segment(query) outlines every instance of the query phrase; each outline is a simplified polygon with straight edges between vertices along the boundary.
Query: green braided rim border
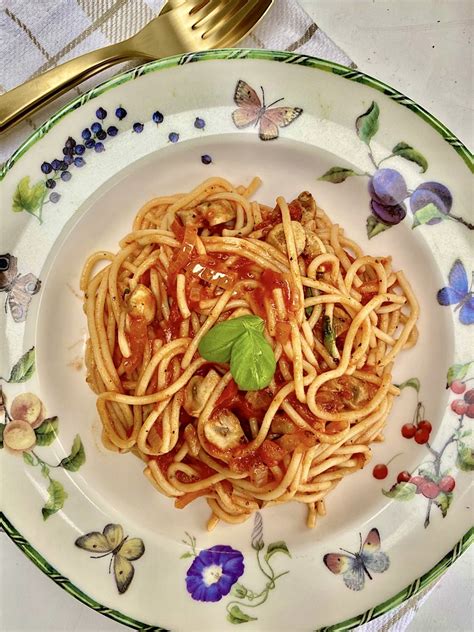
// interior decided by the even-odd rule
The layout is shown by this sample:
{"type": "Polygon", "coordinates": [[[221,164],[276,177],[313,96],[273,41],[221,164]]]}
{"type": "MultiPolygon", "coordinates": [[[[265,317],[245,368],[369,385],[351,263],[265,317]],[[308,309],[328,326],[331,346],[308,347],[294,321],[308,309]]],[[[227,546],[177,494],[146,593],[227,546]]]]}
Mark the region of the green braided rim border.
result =
{"type": "MultiPolygon", "coordinates": [[[[138,621],[123,614],[116,610],[101,605],[78,588],[64,576],[57,572],[27,541],[16,529],[3,513],[0,513],[0,525],[11,539],[33,563],[51,579],[68,593],[97,612],[134,629],[150,632],[168,632],[163,628],[149,625],[138,621]]],[[[351,629],[372,620],[398,606],[411,597],[417,594],[441,576],[472,543],[474,539],[474,528],[471,528],[455,546],[430,570],[391,598],[379,605],[359,615],[340,623],[328,627],[320,628],[319,632],[340,632],[351,629]]]]}
{"type": "MultiPolygon", "coordinates": [[[[121,74],[101,84],[67,104],[63,107],[39,128],[16,150],[0,169],[0,182],[19,159],[39,140],[66,115],[107,91],[117,86],[152,72],[193,62],[209,60],[252,59],[267,60],[299,65],[329,72],[378,90],[393,100],[414,112],[440,134],[447,143],[451,145],[472,172],[474,172],[474,156],[463,143],[445,126],[436,118],[409,98],[382,82],[359,71],[332,62],[309,56],[277,51],[246,49],[223,49],[186,54],[148,63],[121,74]]],[[[11,539],[39,569],[70,594],[94,610],[108,617],[132,628],[149,632],[167,632],[164,628],[147,625],[125,615],[116,610],[105,607],[88,596],[52,567],[26,540],[16,529],[3,513],[0,513],[0,524],[11,539]]],[[[418,593],[443,574],[446,570],[470,545],[474,539],[474,528],[471,528],[454,547],[433,568],[397,594],[376,607],[343,622],[327,627],[321,628],[319,632],[341,632],[365,623],[391,610],[418,593]]]]}
{"type": "Polygon", "coordinates": [[[359,71],[332,62],[309,56],[279,51],[248,49],[222,49],[185,54],[148,63],[116,76],[76,98],[61,108],[33,133],[11,156],[4,164],[0,170],[0,182],[6,174],[26,151],[40,139],[67,114],[111,89],[124,83],[155,71],[200,61],[213,60],[254,59],[274,61],[314,68],[332,73],[375,89],[412,111],[437,131],[447,143],[451,145],[472,172],[474,172],[474,157],[467,147],[441,122],[427,111],[403,94],[381,81],[359,71]]]}

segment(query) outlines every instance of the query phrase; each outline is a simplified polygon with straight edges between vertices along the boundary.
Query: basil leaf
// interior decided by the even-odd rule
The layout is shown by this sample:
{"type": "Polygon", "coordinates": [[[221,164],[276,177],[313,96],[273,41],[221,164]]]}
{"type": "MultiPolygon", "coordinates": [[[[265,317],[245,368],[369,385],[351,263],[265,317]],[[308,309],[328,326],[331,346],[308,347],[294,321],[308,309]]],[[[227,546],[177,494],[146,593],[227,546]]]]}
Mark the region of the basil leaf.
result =
{"type": "Polygon", "coordinates": [[[276,363],[273,351],[270,345],[262,334],[257,331],[247,330],[238,339],[234,344],[232,348],[230,366],[231,373],[240,390],[248,391],[255,390],[259,390],[268,386],[274,374],[276,367],[276,363]]]}
{"type": "Polygon", "coordinates": [[[210,329],[200,342],[198,348],[202,357],[212,362],[223,363],[230,362],[232,348],[236,340],[246,331],[250,331],[263,332],[264,326],[264,321],[259,317],[250,315],[246,315],[219,323],[210,329]]]}

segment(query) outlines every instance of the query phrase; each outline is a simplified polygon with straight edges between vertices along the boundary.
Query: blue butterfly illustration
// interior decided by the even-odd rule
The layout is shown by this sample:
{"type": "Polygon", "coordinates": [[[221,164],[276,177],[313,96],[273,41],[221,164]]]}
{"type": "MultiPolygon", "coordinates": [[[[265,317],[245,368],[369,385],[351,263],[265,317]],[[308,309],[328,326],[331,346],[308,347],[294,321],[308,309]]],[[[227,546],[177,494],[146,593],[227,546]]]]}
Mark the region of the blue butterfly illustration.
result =
{"type": "Polygon", "coordinates": [[[332,553],[326,554],[323,559],[324,563],[331,572],[335,574],[342,574],[345,585],[350,589],[358,592],[364,588],[366,574],[370,580],[373,579],[369,571],[382,573],[388,569],[390,564],[389,558],[384,552],[380,551],[381,541],[378,529],[374,528],[370,530],[363,544],[361,535],[359,532],[360,542],[360,547],[359,552],[355,553],[341,549],[341,550],[348,554],[332,553]]]}
{"type": "Polygon", "coordinates": [[[465,268],[461,260],[457,259],[450,270],[448,278],[449,282],[449,287],[444,287],[437,292],[437,299],[439,304],[445,306],[456,304],[455,311],[459,311],[459,319],[462,324],[469,325],[474,323],[474,293],[472,290],[472,280],[470,288],[468,284],[468,279],[465,268]]]}

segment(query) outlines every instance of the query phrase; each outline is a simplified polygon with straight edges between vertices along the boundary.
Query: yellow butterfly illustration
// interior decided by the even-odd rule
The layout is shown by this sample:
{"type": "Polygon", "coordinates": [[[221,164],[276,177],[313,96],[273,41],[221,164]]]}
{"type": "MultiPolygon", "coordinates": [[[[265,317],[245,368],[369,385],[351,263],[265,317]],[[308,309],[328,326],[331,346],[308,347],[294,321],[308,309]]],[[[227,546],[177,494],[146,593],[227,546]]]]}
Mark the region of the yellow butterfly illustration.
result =
{"type": "Polygon", "coordinates": [[[113,561],[114,574],[118,592],[124,594],[130,585],[134,575],[134,567],[131,562],[137,560],[144,554],[145,550],[143,541],[139,538],[128,539],[128,535],[124,537],[122,526],[117,524],[109,524],[104,527],[102,534],[97,531],[88,533],[80,537],[75,541],[75,545],[87,551],[100,554],[90,557],[96,559],[104,557],[108,555],[112,555],[109,566],[109,574],[111,571],[113,561]]]}

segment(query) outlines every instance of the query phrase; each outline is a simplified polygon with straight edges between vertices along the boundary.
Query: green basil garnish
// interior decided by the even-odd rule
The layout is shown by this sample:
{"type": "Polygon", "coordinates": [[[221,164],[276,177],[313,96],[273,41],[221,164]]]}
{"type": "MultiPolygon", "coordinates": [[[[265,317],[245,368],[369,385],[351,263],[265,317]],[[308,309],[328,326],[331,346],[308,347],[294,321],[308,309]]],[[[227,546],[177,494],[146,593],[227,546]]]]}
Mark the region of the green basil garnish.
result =
{"type": "Polygon", "coordinates": [[[224,362],[229,363],[232,376],[241,390],[259,390],[268,386],[274,374],[276,367],[276,363],[272,348],[265,338],[263,333],[265,324],[261,317],[248,315],[222,322],[216,325],[204,336],[199,345],[199,351],[202,357],[212,362],[224,362]]]}

